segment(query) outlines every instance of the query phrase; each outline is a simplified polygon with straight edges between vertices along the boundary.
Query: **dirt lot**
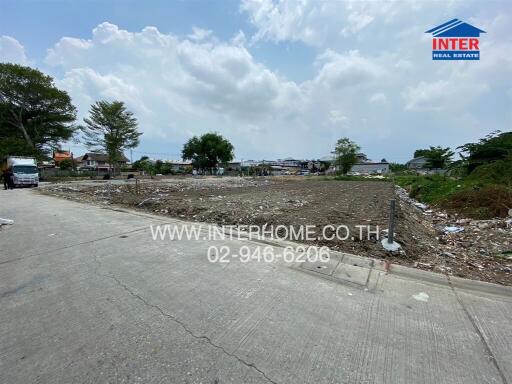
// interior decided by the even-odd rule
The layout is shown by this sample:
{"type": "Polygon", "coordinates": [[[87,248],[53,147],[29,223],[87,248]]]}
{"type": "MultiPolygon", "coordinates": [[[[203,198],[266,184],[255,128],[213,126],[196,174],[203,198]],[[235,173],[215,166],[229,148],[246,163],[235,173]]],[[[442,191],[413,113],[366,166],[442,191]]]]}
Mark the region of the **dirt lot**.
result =
{"type": "Polygon", "coordinates": [[[417,208],[412,202],[395,193],[395,188],[391,183],[379,181],[342,181],[326,180],[314,177],[226,178],[179,178],[139,183],[137,188],[133,182],[116,184],[99,183],[55,184],[42,189],[43,193],[85,202],[128,206],[154,213],[195,221],[231,225],[235,224],[269,226],[285,225],[297,227],[301,225],[315,226],[317,240],[304,242],[319,245],[325,245],[333,249],[378,258],[384,258],[393,262],[432,271],[508,285],[512,285],[512,260],[508,252],[512,246],[512,230],[496,225],[487,225],[485,231],[474,236],[470,234],[470,225],[466,223],[468,229],[465,233],[448,234],[442,233],[442,227],[459,218],[440,215],[417,208]],[[387,227],[388,207],[390,198],[398,198],[396,240],[403,246],[400,254],[390,254],[383,249],[375,233],[369,237],[364,229],[362,239],[357,225],[368,227],[373,231],[379,226],[381,236],[387,227]],[[327,225],[347,225],[351,235],[347,240],[322,240],[322,228],[327,225]]]}

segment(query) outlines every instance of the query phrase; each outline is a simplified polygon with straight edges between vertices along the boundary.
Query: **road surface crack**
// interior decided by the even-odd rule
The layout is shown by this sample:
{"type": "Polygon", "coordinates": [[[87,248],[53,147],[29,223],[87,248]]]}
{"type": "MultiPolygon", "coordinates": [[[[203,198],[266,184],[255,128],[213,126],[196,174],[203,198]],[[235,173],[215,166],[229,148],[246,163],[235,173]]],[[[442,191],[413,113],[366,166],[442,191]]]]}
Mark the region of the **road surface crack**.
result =
{"type": "Polygon", "coordinates": [[[45,250],[41,252],[26,255],[16,258],[3,261],[0,262],[0,265],[6,264],[26,259],[43,255],[50,254],[54,254],[64,250],[84,245],[92,244],[100,241],[138,232],[145,230],[148,227],[141,227],[135,229],[102,237],[66,245],[61,247],[48,250],[45,250]]]}
{"type": "Polygon", "coordinates": [[[121,287],[133,297],[142,302],[143,304],[156,310],[163,316],[171,320],[182,327],[189,335],[198,340],[203,340],[213,347],[220,350],[225,354],[235,359],[247,367],[252,368],[264,377],[269,382],[273,384],[278,384],[267,376],[268,375],[253,363],[247,361],[235,354],[228,351],[223,347],[213,342],[210,337],[203,335],[198,335],[193,331],[182,321],[173,315],[166,312],[159,306],[151,303],[130,288],[116,277],[113,273],[109,271],[108,274],[103,274],[98,271],[102,266],[101,262],[95,254],[94,259],[97,265],[95,272],[97,275],[109,278],[113,280],[121,287]]]}
{"type": "Polygon", "coordinates": [[[487,341],[487,339],[478,325],[476,321],[469,311],[460,297],[457,292],[448,274],[446,274],[448,283],[456,298],[459,304],[462,308],[476,332],[484,346],[485,350],[493,364],[497,370],[503,383],[504,384],[508,384],[508,381],[504,373],[499,365],[495,356],[490,346],[487,341]]]}

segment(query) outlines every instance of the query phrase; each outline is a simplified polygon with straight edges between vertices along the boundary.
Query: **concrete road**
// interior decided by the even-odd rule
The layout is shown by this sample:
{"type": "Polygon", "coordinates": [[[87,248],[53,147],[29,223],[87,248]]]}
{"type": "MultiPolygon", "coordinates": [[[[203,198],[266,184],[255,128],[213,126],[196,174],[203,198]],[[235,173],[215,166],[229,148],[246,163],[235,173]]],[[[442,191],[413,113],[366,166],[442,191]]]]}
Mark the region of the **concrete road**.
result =
{"type": "Polygon", "coordinates": [[[176,220],[91,206],[40,195],[26,189],[0,192],[0,217],[14,219],[14,225],[1,227],[0,236],[0,383],[404,383],[512,383],[512,293],[508,290],[486,284],[473,283],[398,267],[386,274],[381,266],[368,259],[339,255],[333,264],[321,269],[314,265],[256,262],[209,263],[205,254],[210,245],[248,246],[255,250],[259,243],[240,240],[220,241],[152,240],[150,224],[168,223],[182,225],[176,220]]]}

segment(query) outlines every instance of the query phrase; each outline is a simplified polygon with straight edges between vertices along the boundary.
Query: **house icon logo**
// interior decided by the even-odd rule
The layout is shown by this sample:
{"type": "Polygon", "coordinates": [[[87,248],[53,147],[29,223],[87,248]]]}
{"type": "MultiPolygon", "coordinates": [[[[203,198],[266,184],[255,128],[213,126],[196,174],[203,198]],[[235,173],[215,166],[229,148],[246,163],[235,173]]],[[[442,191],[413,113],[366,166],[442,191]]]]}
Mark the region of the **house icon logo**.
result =
{"type": "Polygon", "coordinates": [[[453,19],[425,32],[432,34],[432,60],[480,60],[479,40],[480,34],[486,32],[467,23],[458,19],[453,19]]]}

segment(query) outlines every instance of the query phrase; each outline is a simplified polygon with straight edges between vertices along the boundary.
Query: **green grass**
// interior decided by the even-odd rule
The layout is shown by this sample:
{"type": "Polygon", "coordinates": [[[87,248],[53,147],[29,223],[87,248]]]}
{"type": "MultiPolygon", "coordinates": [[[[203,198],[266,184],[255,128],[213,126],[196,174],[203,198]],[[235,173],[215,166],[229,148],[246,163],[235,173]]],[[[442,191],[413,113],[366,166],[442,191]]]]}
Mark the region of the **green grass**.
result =
{"type": "Polygon", "coordinates": [[[505,160],[502,160],[480,166],[473,171],[465,180],[465,184],[469,186],[484,186],[492,184],[494,185],[498,184],[512,186],[512,160],[507,161],[505,160]]]}
{"type": "Polygon", "coordinates": [[[475,219],[488,219],[496,217],[506,217],[512,206],[512,161],[498,161],[479,167],[467,177],[453,177],[436,175],[414,176],[395,176],[395,183],[409,191],[410,196],[422,202],[440,207],[452,212],[456,212],[475,219]]]}
{"type": "Polygon", "coordinates": [[[407,171],[380,179],[374,179],[361,176],[345,176],[324,177],[325,180],[346,181],[377,181],[394,182],[408,191],[410,196],[421,202],[435,206],[453,213],[458,213],[474,219],[488,219],[496,217],[506,217],[512,206],[512,160],[501,160],[477,167],[470,175],[463,177],[436,175],[414,175],[407,171]]]}
{"type": "Polygon", "coordinates": [[[449,196],[464,189],[464,184],[462,180],[438,175],[428,175],[426,176],[395,176],[395,183],[409,191],[410,196],[424,203],[433,204],[437,203],[449,196]]]}

